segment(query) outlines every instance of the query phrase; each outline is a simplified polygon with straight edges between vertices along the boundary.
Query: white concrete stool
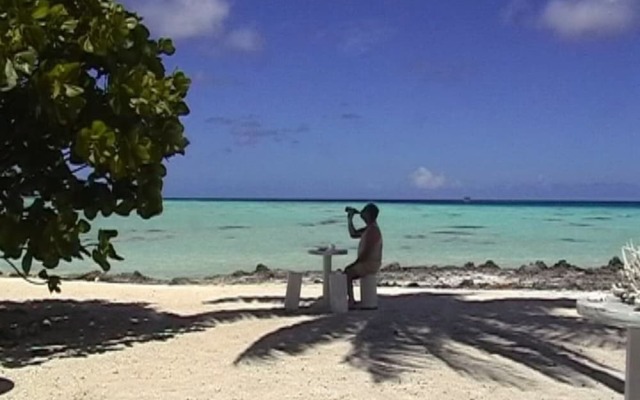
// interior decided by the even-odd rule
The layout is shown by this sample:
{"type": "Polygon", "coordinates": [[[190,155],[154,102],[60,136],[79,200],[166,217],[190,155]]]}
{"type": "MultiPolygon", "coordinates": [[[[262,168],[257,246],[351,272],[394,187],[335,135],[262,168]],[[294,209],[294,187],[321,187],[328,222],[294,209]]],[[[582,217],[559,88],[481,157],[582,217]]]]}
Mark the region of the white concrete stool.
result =
{"type": "Polygon", "coordinates": [[[370,274],[360,279],[360,297],[361,303],[360,308],[365,309],[377,309],[378,305],[377,292],[377,274],[370,274]]]}
{"type": "Polygon", "coordinates": [[[347,277],[341,272],[333,272],[330,276],[329,284],[330,288],[330,308],[333,313],[344,313],[348,311],[347,277]]]}
{"type": "Polygon", "coordinates": [[[299,307],[302,279],[302,273],[292,272],[288,272],[287,286],[285,299],[284,306],[286,310],[297,310],[299,307]]]}

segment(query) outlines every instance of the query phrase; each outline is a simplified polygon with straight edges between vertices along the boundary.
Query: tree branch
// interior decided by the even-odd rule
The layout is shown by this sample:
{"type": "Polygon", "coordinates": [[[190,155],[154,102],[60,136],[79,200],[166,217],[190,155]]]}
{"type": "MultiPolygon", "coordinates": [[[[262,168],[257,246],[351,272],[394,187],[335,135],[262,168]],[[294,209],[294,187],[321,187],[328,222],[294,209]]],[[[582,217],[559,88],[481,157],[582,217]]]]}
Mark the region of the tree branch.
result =
{"type": "Polygon", "coordinates": [[[2,259],[8,263],[15,271],[18,275],[20,277],[27,282],[36,285],[46,285],[46,282],[37,282],[32,280],[16,267],[14,263],[6,257],[1,257],[1,259],[2,259]]]}

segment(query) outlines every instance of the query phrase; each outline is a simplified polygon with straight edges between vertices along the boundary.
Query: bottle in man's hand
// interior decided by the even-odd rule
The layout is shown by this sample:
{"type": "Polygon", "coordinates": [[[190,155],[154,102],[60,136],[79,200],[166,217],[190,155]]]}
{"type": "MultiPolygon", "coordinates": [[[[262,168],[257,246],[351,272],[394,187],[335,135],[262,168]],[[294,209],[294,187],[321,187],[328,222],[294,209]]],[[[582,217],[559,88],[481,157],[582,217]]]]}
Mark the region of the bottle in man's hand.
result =
{"type": "Polygon", "coordinates": [[[347,206],[345,209],[345,212],[349,214],[358,214],[359,212],[358,210],[352,207],[347,206]]]}

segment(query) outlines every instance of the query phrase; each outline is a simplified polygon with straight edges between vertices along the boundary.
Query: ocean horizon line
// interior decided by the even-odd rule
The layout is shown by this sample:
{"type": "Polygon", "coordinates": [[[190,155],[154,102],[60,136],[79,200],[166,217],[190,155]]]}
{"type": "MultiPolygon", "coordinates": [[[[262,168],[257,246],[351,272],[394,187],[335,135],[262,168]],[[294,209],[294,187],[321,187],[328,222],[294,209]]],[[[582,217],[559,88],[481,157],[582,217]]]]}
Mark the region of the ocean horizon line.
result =
{"type": "Polygon", "coordinates": [[[562,199],[487,199],[483,198],[431,199],[399,199],[381,198],[377,199],[373,198],[322,198],[254,197],[193,197],[167,196],[164,200],[173,201],[216,202],[264,202],[283,203],[287,202],[302,203],[362,203],[373,202],[383,204],[420,204],[443,205],[482,205],[507,206],[511,205],[516,206],[597,206],[620,207],[640,207],[640,200],[584,200],[574,199],[570,200],[562,199]]]}

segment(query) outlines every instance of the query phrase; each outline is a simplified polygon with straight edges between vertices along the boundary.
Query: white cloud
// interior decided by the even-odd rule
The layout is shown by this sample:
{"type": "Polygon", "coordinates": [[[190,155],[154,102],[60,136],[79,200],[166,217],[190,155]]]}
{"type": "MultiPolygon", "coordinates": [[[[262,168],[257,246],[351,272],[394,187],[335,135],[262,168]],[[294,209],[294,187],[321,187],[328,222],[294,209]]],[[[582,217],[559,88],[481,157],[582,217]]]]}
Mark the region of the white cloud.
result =
{"type": "Polygon", "coordinates": [[[539,21],[542,26],[551,30],[561,37],[573,39],[588,36],[609,36],[623,33],[632,29],[637,21],[638,6],[635,0],[550,0],[542,11],[539,21]]]}
{"type": "Polygon", "coordinates": [[[260,51],[263,47],[264,41],[262,37],[255,29],[249,28],[239,28],[228,33],[225,39],[226,45],[233,50],[250,53],[260,51]]]}
{"type": "Polygon", "coordinates": [[[430,170],[424,167],[419,167],[418,169],[411,173],[409,177],[414,187],[421,189],[437,189],[443,187],[446,183],[446,179],[443,175],[439,175],[430,171],[430,170]]]}
{"type": "Polygon", "coordinates": [[[238,28],[228,27],[231,11],[230,0],[122,0],[140,15],[155,37],[167,37],[177,40],[201,37],[206,37],[212,40],[213,47],[224,47],[229,50],[247,53],[258,52],[264,47],[264,40],[258,31],[252,28],[238,28]]]}
{"type": "Polygon", "coordinates": [[[130,0],[128,1],[150,28],[154,36],[160,36],[169,37],[177,40],[201,36],[218,35],[224,31],[224,24],[230,13],[230,4],[225,0],[130,0]]]}
{"type": "Polygon", "coordinates": [[[640,2],[636,0],[546,0],[542,1],[526,0],[511,0],[503,10],[503,22],[547,30],[562,38],[575,40],[591,37],[602,37],[619,35],[630,31],[638,27],[640,20],[640,2]]]}

